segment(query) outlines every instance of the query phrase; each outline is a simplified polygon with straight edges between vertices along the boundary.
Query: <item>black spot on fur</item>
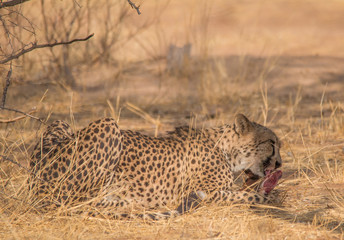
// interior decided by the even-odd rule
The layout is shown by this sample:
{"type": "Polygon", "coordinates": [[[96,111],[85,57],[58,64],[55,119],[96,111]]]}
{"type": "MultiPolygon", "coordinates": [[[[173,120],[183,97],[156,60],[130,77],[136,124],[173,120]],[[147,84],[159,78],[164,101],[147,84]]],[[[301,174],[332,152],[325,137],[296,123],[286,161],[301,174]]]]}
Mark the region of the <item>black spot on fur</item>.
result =
{"type": "Polygon", "coordinates": [[[56,178],[58,177],[58,172],[56,171],[53,173],[53,177],[56,178]]]}

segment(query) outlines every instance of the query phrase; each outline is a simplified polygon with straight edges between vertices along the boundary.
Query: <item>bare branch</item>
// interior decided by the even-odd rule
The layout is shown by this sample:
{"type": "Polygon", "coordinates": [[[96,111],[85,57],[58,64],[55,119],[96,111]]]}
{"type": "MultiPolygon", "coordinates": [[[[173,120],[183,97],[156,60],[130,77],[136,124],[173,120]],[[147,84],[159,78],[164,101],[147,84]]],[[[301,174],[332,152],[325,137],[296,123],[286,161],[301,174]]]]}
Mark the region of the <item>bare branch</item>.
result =
{"type": "Polygon", "coordinates": [[[45,124],[45,122],[41,119],[32,115],[28,113],[23,112],[19,110],[9,108],[5,107],[0,107],[0,109],[8,111],[10,111],[22,114],[33,119],[37,120],[42,123],[45,124]]]}
{"type": "Polygon", "coordinates": [[[139,7],[140,9],[140,5],[138,6],[135,5],[131,0],[127,0],[131,7],[135,9],[137,12],[139,16],[141,13],[139,7]]]}
{"type": "Polygon", "coordinates": [[[1,2],[0,3],[0,9],[2,8],[15,6],[16,5],[21,4],[27,1],[30,1],[28,0],[9,0],[11,1],[1,2]]]}
{"type": "Polygon", "coordinates": [[[81,5],[75,0],[74,1],[74,2],[80,9],[81,7],[81,5]]]}
{"type": "Polygon", "coordinates": [[[9,57],[5,59],[0,61],[0,64],[4,64],[14,59],[16,59],[23,55],[36,49],[49,47],[51,48],[60,45],[67,45],[71,44],[75,42],[84,41],[86,41],[95,35],[93,33],[91,34],[85,38],[78,39],[74,39],[70,41],[65,41],[52,43],[42,44],[33,43],[31,47],[24,49],[22,49],[19,53],[12,55],[9,57]]]}
{"type": "Polygon", "coordinates": [[[20,167],[21,168],[25,169],[26,171],[30,173],[31,172],[28,168],[13,160],[3,155],[0,155],[0,156],[2,160],[3,161],[7,161],[12,163],[20,167]]]}
{"type": "MultiPolygon", "coordinates": [[[[24,116],[20,116],[10,119],[0,119],[0,123],[10,123],[23,119],[27,117],[26,115],[22,115],[24,116]]],[[[33,110],[27,113],[27,114],[31,115],[31,114],[36,112],[36,110],[33,110]]]]}
{"type": "Polygon", "coordinates": [[[7,93],[8,88],[10,84],[10,80],[12,73],[12,63],[11,61],[10,69],[7,74],[5,87],[4,87],[2,99],[2,105],[0,106],[4,107],[5,105],[5,104],[7,93]]]}

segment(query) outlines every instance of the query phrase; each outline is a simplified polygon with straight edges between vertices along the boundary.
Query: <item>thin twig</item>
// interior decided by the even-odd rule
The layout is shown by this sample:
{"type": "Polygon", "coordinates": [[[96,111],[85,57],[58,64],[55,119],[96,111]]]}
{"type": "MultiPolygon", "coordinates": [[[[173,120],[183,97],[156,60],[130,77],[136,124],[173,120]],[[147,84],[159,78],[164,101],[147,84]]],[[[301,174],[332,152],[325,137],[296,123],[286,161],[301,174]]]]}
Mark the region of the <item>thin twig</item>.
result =
{"type": "Polygon", "coordinates": [[[140,9],[140,5],[138,6],[135,5],[131,0],[127,0],[131,7],[135,9],[137,12],[139,16],[141,13],[139,7],[140,9]]]}
{"type": "Polygon", "coordinates": [[[72,41],[65,41],[52,43],[42,44],[33,43],[31,47],[24,49],[22,49],[19,53],[12,55],[9,57],[5,59],[0,61],[0,64],[4,64],[14,59],[16,59],[22,55],[32,51],[36,49],[43,48],[47,48],[47,47],[51,48],[60,45],[67,45],[71,44],[75,42],[84,41],[86,41],[95,35],[93,33],[91,34],[85,38],[83,38],[79,39],[79,38],[71,40],[72,41]]]}
{"type": "Polygon", "coordinates": [[[81,7],[81,5],[75,0],[74,1],[74,2],[80,9],[81,7]]]}
{"type": "Polygon", "coordinates": [[[0,155],[0,157],[1,157],[3,161],[8,161],[20,167],[21,168],[25,169],[26,171],[30,173],[31,172],[28,168],[13,160],[3,155],[0,155]]]}
{"type": "Polygon", "coordinates": [[[27,1],[30,1],[28,0],[10,0],[12,1],[0,2],[0,9],[2,8],[15,6],[16,5],[21,4],[27,1]]]}
{"type": "Polygon", "coordinates": [[[7,110],[7,111],[11,111],[22,114],[33,119],[37,120],[42,123],[45,124],[46,124],[43,120],[28,113],[23,112],[19,110],[8,108],[4,107],[0,107],[0,109],[7,110]]]}
{"type": "MultiPolygon", "coordinates": [[[[11,123],[25,118],[28,116],[22,115],[24,116],[20,116],[10,119],[0,119],[0,123],[11,123]]],[[[27,113],[28,114],[32,115],[31,114],[36,112],[36,110],[33,110],[27,113]]]]}
{"type": "Polygon", "coordinates": [[[11,61],[10,68],[10,69],[7,74],[5,87],[4,87],[2,99],[2,105],[0,106],[4,107],[5,105],[5,104],[7,93],[8,88],[10,84],[10,80],[12,73],[12,63],[11,61]]]}

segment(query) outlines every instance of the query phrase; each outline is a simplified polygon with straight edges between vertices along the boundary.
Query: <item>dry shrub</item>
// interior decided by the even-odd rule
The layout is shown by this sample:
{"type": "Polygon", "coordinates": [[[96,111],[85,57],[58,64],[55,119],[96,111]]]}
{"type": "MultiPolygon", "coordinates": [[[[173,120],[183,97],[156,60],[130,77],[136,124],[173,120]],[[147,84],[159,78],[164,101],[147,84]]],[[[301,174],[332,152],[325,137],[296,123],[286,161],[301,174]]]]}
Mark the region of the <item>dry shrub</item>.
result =
{"type": "Polygon", "coordinates": [[[66,45],[56,48],[49,48],[41,50],[36,50],[36,53],[32,53],[20,58],[17,62],[22,67],[15,70],[21,72],[20,77],[25,79],[43,82],[56,82],[62,86],[75,88],[77,84],[77,76],[83,67],[87,67],[99,64],[109,64],[114,66],[118,66],[118,57],[116,53],[121,49],[140,33],[145,31],[152,23],[154,19],[149,19],[142,22],[138,25],[132,25],[128,18],[136,12],[132,12],[127,1],[98,1],[88,0],[80,2],[76,1],[43,1],[37,2],[28,2],[18,7],[0,10],[8,13],[3,15],[1,19],[3,23],[0,29],[5,38],[1,38],[1,53],[0,57],[4,58],[20,50],[28,47],[35,43],[51,43],[59,41],[68,41],[77,38],[81,38],[95,32],[95,40],[73,46],[66,45]]]}

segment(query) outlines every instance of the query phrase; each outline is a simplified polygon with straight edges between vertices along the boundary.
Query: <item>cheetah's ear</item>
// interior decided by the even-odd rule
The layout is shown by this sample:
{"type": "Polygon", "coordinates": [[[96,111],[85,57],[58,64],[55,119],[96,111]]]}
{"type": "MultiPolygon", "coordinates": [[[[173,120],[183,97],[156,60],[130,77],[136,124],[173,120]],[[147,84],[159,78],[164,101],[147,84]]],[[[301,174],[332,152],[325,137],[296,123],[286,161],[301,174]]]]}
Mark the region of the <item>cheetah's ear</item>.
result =
{"type": "Polygon", "coordinates": [[[248,133],[253,130],[253,126],[251,122],[249,121],[247,117],[242,114],[237,114],[235,117],[235,122],[236,130],[240,135],[244,135],[248,133]]]}

